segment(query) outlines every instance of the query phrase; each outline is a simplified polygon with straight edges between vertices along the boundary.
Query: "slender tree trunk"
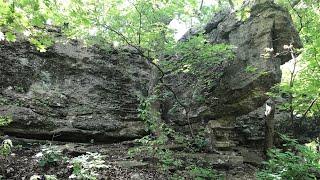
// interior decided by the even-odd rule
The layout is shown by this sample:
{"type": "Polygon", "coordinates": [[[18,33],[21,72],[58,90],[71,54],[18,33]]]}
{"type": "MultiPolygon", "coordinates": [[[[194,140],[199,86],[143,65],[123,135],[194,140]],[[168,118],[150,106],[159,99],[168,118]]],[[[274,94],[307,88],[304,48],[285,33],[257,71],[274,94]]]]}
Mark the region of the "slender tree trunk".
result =
{"type": "Polygon", "coordinates": [[[288,49],[291,55],[293,63],[293,68],[291,72],[290,73],[290,79],[289,86],[290,90],[289,95],[289,107],[290,117],[292,125],[293,131],[293,135],[296,136],[297,132],[297,124],[295,122],[294,110],[293,101],[294,99],[292,90],[294,86],[296,74],[297,74],[297,66],[298,60],[294,53],[294,50],[292,45],[290,45],[288,49]]]}
{"type": "Polygon", "coordinates": [[[275,108],[275,104],[273,100],[269,99],[266,103],[265,120],[265,151],[273,147],[274,143],[274,120],[275,108]]]}

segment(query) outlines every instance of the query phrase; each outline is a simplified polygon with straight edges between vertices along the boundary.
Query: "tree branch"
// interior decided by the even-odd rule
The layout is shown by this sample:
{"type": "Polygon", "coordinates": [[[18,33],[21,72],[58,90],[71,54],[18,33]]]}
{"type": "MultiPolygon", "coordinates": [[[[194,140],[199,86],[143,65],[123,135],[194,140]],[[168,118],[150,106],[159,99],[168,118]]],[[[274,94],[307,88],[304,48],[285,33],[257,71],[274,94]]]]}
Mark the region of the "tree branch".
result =
{"type": "Polygon", "coordinates": [[[138,9],[134,3],[132,3],[132,4],[137,12],[138,12],[139,16],[139,23],[138,38],[138,43],[140,46],[141,42],[141,37],[142,23],[142,12],[138,9]]]}
{"type": "Polygon", "coordinates": [[[310,104],[306,111],[304,113],[302,117],[303,120],[305,118],[307,114],[311,109],[314,105],[318,99],[320,97],[316,97],[310,104]]]}
{"type": "Polygon", "coordinates": [[[301,0],[295,0],[295,1],[291,3],[291,2],[292,1],[288,0],[288,2],[293,11],[296,13],[299,19],[300,25],[299,31],[297,32],[301,32],[301,31],[303,27],[303,18],[295,8],[296,5],[299,4],[301,0]]]}
{"type": "MultiPolygon", "coordinates": [[[[138,54],[142,57],[146,59],[149,63],[156,67],[158,71],[159,71],[161,75],[159,79],[163,86],[173,94],[174,98],[180,106],[184,108],[186,112],[186,116],[190,127],[190,120],[189,117],[190,108],[186,105],[179,99],[177,95],[171,87],[165,83],[163,79],[164,79],[165,74],[161,67],[157,64],[158,63],[153,62],[152,56],[151,58],[150,55],[145,55],[143,51],[138,47],[131,43],[126,36],[109,26],[105,25],[104,27],[114,33],[118,35],[126,43],[130,46],[137,50],[138,54]]],[[[191,128],[190,128],[191,132],[192,137],[193,135],[193,133],[191,128]]]]}
{"type": "Polygon", "coordinates": [[[201,11],[203,7],[204,1],[205,0],[202,0],[199,8],[199,11],[201,11]]]}

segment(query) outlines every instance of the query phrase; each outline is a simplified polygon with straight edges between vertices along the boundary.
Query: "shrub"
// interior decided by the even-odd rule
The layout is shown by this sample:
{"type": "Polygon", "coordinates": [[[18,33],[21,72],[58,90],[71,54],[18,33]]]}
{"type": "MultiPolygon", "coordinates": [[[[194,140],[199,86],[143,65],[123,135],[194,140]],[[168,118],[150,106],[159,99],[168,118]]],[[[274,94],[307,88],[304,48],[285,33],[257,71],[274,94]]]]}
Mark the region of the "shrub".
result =
{"type": "Polygon", "coordinates": [[[93,153],[87,152],[87,154],[76,157],[71,160],[69,168],[72,168],[72,175],[68,177],[71,179],[79,179],[96,180],[99,174],[98,175],[97,170],[105,168],[106,168],[110,167],[104,164],[106,162],[102,159],[106,156],[104,156],[98,153],[93,153]]]}
{"type": "Polygon", "coordinates": [[[49,145],[50,146],[43,146],[40,153],[37,154],[36,157],[40,157],[39,164],[39,166],[44,167],[57,165],[58,163],[63,161],[65,158],[62,153],[62,152],[57,146],[53,146],[49,145]]]}
{"type": "Polygon", "coordinates": [[[271,149],[268,153],[269,160],[265,163],[266,167],[261,171],[257,174],[258,179],[269,180],[281,179],[285,179],[289,180],[292,179],[310,180],[319,178],[320,172],[320,154],[311,148],[304,145],[300,145],[296,140],[290,139],[284,136],[282,137],[287,143],[283,145],[286,150],[275,149],[271,149]]]}
{"type": "Polygon", "coordinates": [[[11,150],[13,146],[12,141],[9,139],[7,139],[3,141],[0,147],[0,156],[7,157],[11,152],[11,150]]]}
{"type": "Polygon", "coordinates": [[[41,179],[50,180],[58,180],[58,178],[54,175],[42,175],[44,176],[40,175],[42,176],[38,175],[32,175],[29,180],[37,180],[41,179]]]}
{"type": "MultiPolygon", "coordinates": [[[[11,140],[10,139],[6,139],[2,141],[0,145],[0,161],[8,161],[8,156],[10,155],[13,145],[11,140]]],[[[12,119],[8,117],[0,116],[0,126],[4,126],[9,124],[12,120],[12,119]]],[[[1,163],[0,170],[2,174],[1,176],[0,174],[0,179],[2,179],[4,174],[5,169],[4,164],[6,163],[2,164],[1,163]]]]}
{"type": "Polygon", "coordinates": [[[4,116],[0,116],[0,126],[5,126],[9,124],[12,120],[10,117],[4,116]]]}
{"type": "Polygon", "coordinates": [[[188,169],[188,173],[191,178],[196,180],[213,179],[219,179],[222,177],[216,173],[217,172],[213,170],[208,168],[204,168],[193,165],[186,168],[188,169]]]}

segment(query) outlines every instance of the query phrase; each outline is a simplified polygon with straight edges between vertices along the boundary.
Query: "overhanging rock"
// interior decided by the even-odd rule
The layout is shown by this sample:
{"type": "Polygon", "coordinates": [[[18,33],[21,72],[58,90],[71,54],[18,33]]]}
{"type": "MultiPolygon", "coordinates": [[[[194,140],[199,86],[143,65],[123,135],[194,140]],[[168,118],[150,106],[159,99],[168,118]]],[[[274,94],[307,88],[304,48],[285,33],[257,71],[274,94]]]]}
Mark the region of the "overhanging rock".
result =
{"type": "MultiPolygon", "coordinates": [[[[235,13],[224,11],[217,14],[213,17],[212,21],[208,23],[204,30],[209,42],[213,44],[222,43],[230,44],[235,47],[235,58],[227,60],[222,67],[215,68],[222,72],[222,76],[214,80],[215,85],[209,89],[200,89],[203,101],[201,103],[197,102],[197,98],[193,93],[198,89],[194,89],[194,84],[198,81],[196,77],[186,74],[182,74],[166,77],[169,84],[176,85],[173,89],[181,100],[189,100],[190,104],[189,118],[192,123],[197,123],[225,117],[235,117],[243,115],[255,110],[264,104],[268,97],[265,93],[269,91],[272,86],[281,81],[281,74],[280,65],[292,59],[289,53],[285,53],[284,45],[293,44],[295,48],[301,48],[302,46],[299,35],[294,26],[292,20],[288,11],[277,5],[270,2],[266,2],[255,6],[251,9],[250,16],[246,21],[240,21],[235,13]]],[[[163,116],[168,122],[173,120],[176,124],[185,125],[188,123],[186,119],[186,110],[183,108],[178,109],[174,98],[170,98],[163,102],[163,116]]],[[[202,31],[192,31],[184,37],[185,40],[192,36],[202,31]]],[[[216,73],[214,67],[212,73],[216,73]]]]}

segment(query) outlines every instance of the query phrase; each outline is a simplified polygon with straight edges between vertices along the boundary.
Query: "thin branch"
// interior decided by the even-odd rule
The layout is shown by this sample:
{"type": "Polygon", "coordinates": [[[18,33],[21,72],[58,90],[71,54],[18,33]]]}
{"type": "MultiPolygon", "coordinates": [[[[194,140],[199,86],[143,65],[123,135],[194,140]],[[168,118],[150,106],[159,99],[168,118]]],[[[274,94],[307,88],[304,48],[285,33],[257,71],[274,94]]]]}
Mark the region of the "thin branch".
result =
{"type": "Polygon", "coordinates": [[[301,32],[301,31],[303,27],[303,18],[295,8],[296,5],[300,3],[300,0],[297,0],[292,3],[290,2],[292,1],[288,0],[288,2],[293,11],[296,13],[299,19],[300,25],[299,31],[297,32],[301,32]]]}
{"type": "Polygon", "coordinates": [[[203,7],[204,1],[205,0],[202,0],[199,8],[199,11],[201,11],[203,7]]]}
{"type": "MultiPolygon", "coordinates": [[[[163,86],[173,94],[174,98],[180,106],[184,108],[186,112],[187,121],[188,121],[191,132],[192,138],[193,136],[193,132],[192,130],[189,116],[190,108],[181,101],[178,97],[174,90],[168,85],[163,80],[165,75],[164,71],[162,69],[157,63],[153,62],[153,60],[150,56],[150,55],[145,55],[143,51],[138,47],[134,45],[130,42],[126,36],[109,26],[105,25],[105,28],[116,34],[121,37],[121,39],[130,46],[137,50],[139,55],[144,58],[151,64],[157,68],[161,75],[159,79],[159,80],[163,86]]],[[[149,54],[150,51],[148,49],[148,54],[149,54]]]]}
{"type": "Polygon", "coordinates": [[[139,16],[139,23],[138,38],[138,43],[140,46],[141,42],[141,37],[142,23],[142,13],[133,2],[132,4],[137,12],[138,12],[139,16]]]}
{"type": "MultiPolygon", "coordinates": [[[[105,26],[106,28],[115,33],[119,36],[130,46],[137,50],[139,55],[146,59],[147,61],[158,69],[161,75],[159,79],[161,83],[164,83],[163,79],[165,75],[164,71],[162,69],[157,63],[153,62],[152,58],[150,56],[146,56],[142,50],[138,47],[132,44],[128,39],[128,38],[121,33],[115,30],[109,26],[105,26]]],[[[182,103],[177,97],[176,93],[172,90],[172,88],[165,84],[164,85],[168,90],[172,92],[175,98],[179,104],[180,105],[184,108],[188,107],[182,103]]]]}
{"type": "Polygon", "coordinates": [[[302,117],[303,120],[305,118],[307,114],[311,109],[314,105],[318,99],[320,97],[316,97],[310,104],[306,111],[304,113],[302,117]]]}
{"type": "MultiPolygon", "coordinates": [[[[294,48],[293,50],[292,42],[288,48],[288,50],[291,55],[292,59],[294,63],[293,65],[293,69],[290,73],[290,79],[289,86],[290,90],[293,88],[295,79],[297,62],[297,59],[294,53],[294,48]]],[[[290,91],[289,96],[289,102],[290,106],[289,107],[291,123],[292,123],[292,127],[294,127],[294,117],[293,100],[293,95],[291,91],[290,91]]]]}

